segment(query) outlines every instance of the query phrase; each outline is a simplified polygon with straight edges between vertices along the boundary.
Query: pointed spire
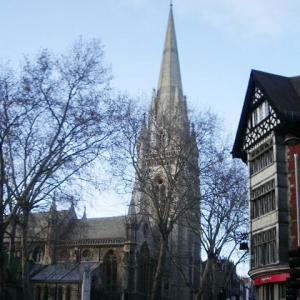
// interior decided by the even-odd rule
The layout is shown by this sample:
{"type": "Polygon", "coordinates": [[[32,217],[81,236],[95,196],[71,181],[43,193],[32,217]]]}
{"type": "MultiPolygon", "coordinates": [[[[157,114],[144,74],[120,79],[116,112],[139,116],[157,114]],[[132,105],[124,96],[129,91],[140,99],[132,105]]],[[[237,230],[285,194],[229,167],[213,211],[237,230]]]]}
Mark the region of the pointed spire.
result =
{"type": "Polygon", "coordinates": [[[69,215],[73,216],[71,217],[77,219],[76,211],[75,210],[74,199],[72,199],[71,204],[69,210],[69,215]]]}
{"type": "Polygon", "coordinates": [[[181,96],[182,94],[182,88],[180,68],[176,37],[172,5],[173,7],[172,1],[170,4],[170,9],[164,48],[159,80],[158,87],[158,92],[160,96],[166,97],[170,97],[174,92],[177,87],[181,96]]]}
{"type": "Polygon", "coordinates": [[[87,220],[86,210],[86,206],[84,206],[84,212],[82,218],[82,220],[87,220]]]}
{"type": "Polygon", "coordinates": [[[54,197],[52,200],[51,207],[50,208],[50,212],[56,212],[57,210],[57,208],[55,196],[54,197]]]}
{"type": "Polygon", "coordinates": [[[128,210],[128,221],[130,222],[134,222],[136,219],[136,211],[134,202],[133,197],[132,197],[128,210]]]}

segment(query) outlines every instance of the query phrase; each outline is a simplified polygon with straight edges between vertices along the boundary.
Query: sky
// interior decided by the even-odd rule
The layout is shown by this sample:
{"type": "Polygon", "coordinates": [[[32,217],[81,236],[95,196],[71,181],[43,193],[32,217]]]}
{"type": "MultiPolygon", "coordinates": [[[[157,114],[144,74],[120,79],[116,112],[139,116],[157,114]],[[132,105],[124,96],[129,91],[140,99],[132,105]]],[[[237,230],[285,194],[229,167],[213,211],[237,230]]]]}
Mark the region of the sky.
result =
{"type": "MultiPolygon", "coordinates": [[[[233,139],[237,127],[251,69],[255,69],[286,76],[300,75],[300,0],[174,0],[174,14],[181,68],[184,93],[186,94],[189,107],[198,110],[210,109],[218,114],[224,121],[226,131],[233,139]]],[[[111,67],[113,77],[113,86],[119,90],[149,103],[152,91],[157,85],[169,9],[169,0],[79,0],[0,0],[0,64],[8,61],[16,67],[26,55],[33,55],[43,48],[47,48],[55,52],[62,53],[79,37],[100,39],[104,45],[106,60],[111,67]]],[[[109,192],[99,195],[89,195],[87,205],[88,216],[98,216],[126,214],[128,198],[109,192]]]]}

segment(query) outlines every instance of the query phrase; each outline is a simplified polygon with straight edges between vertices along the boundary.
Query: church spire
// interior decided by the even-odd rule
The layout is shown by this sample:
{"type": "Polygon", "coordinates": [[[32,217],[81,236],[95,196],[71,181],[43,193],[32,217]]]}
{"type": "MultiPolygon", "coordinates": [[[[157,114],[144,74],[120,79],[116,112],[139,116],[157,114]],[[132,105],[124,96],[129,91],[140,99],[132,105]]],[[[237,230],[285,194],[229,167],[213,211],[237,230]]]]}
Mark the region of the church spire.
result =
{"type": "Polygon", "coordinates": [[[173,15],[172,2],[171,2],[168,22],[165,40],[163,55],[160,72],[158,87],[158,95],[164,98],[166,97],[170,98],[174,95],[176,88],[181,96],[182,94],[182,88],[180,68],[178,50],[177,45],[175,28],[173,15]]]}

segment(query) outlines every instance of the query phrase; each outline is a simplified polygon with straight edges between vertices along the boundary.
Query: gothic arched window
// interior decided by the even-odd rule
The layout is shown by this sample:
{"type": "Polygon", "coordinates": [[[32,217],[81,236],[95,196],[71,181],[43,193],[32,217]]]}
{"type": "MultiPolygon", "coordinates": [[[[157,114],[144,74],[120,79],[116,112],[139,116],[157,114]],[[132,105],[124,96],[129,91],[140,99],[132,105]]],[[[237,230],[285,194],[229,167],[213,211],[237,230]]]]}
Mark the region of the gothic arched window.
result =
{"type": "Polygon", "coordinates": [[[138,288],[139,292],[141,292],[145,294],[147,294],[150,292],[150,288],[152,283],[152,275],[151,264],[151,260],[148,247],[146,243],[144,243],[141,249],[140,254],[138,260],[138,288]]]}
{"type": "Polygon", "coordinates": [[[38,286],[36,288],[36,300],[41,300],[41,288],[42,287],[38,286]]]}
{"type": "Polygon", "coordinates": [[[62,286],[59,286],[58,289],[58,300],[62,300],[63,298],[63,290],[62,286]]]}
{"type": "Polygon", "coordinates": [[[162,210],[164,206],[166,201],[166,187],[164,179],[161,175],[158,175],[155,179],[155,184],[156,182],[155,189],[155,195],[157,199],[157,205],[158,203],[161,207],[162,210]]]}
{"type": "Polygon", "coordinates": [[[40,246],[37,246],[32,253],[32,260],[37,263],[38,263],[42,260],[43,252],[40,246]]]}
{"type": "Polygon", "coordinates": [[[45,286],[44,289],[44,300],[48,300],[48,295],[49,291],[48,290],[48,286],[45,286]]]}
{"type": "Polygon", "coordinates": [[[104,280],[105,288],[108,290],[113,291],[117,289],[117,259],[113,251],[109,251],[106,255],[104,259],[104,265],[103,269],[104,273],[104,280]]]}
{"type": "Polygon", "coordinates": [[[71,300],[71,290],[70,286],[67,286],[66,289],[66,295],[65,299],[67,300],[71,300]]]}
{"type": "Polygon", "coordinates": [[[148,236],[149,232],[149,226],[146,222],[143,226],[143,233],[145,238],[148,236]]]}
{"type": "Polygon", "coordinates": [[[61,249],[59,253],[60,259],[60,260],[67,261],[69,258],[69,253],[67,249],[61,249]]]}

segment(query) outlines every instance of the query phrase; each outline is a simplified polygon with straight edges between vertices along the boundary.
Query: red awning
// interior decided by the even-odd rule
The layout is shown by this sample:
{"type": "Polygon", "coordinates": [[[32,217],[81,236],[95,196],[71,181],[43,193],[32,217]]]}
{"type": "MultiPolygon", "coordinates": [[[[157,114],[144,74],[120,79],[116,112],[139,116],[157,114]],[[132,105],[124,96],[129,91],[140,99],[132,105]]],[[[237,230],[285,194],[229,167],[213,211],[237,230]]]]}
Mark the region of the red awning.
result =
{"type": "Polygon", "coordinates": [[[281,282],[285,282],[288,277],[289,279],[289,273],[280,273],[282,274],[267,275],[259,277],[254,279],[254,285],[257,286],[264,284],[275,283],[281,282]]]}

